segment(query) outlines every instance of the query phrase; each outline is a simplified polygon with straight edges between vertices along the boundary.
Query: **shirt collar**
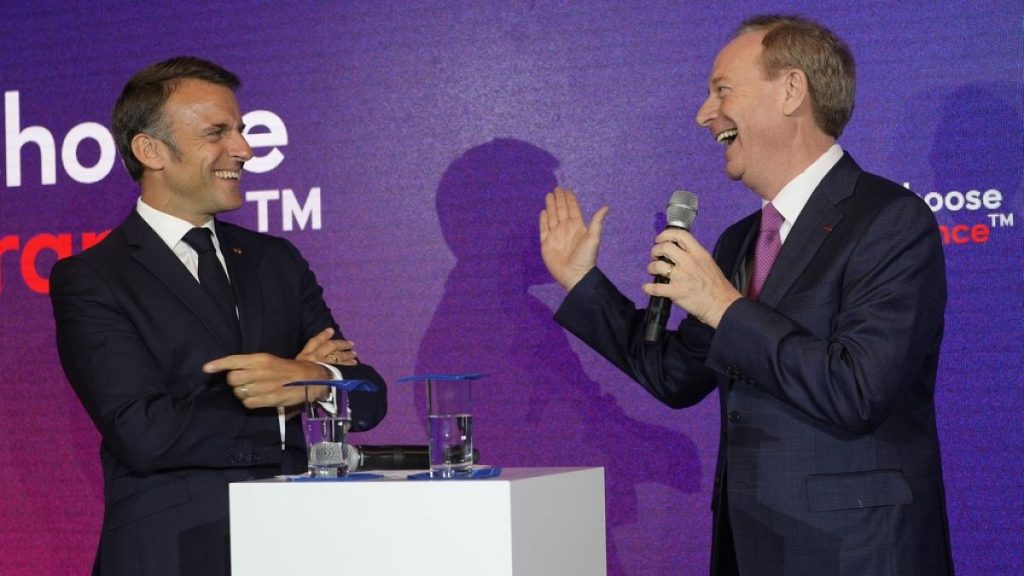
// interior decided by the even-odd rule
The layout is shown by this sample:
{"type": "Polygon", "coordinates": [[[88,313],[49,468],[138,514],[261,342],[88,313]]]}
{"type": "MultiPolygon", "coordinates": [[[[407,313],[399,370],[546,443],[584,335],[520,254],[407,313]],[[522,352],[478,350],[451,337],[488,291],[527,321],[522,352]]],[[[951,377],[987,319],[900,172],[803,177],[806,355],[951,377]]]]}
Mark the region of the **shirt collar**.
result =
{"type": "MultiPolygon", "coordinates": [[[[843,150],[838,143],[833,145],[806,169],[787,184],[775,197],[771,203],[785,219],[783,227],[780,231],[783,241],[796,221],[813,192],[831,169],[839,162],[843,155],[843,150]]],[[[767,203],[763,201],[762,206],[767,203]]]]}
{"type": "MultiPolygon", "coordinates": [[[[178,243],[182,241],[183,236],[195,226],[189,222],[156,209],[143,202],[140,196],[136,204],[136,209],[142,219],[152,228],[168,247],[173,250],[178,243]]],[[[214,238],[214,246],[218,245],[216,238],[216,231],[212,217],[202,227],[210,229],[214,238]]]]}

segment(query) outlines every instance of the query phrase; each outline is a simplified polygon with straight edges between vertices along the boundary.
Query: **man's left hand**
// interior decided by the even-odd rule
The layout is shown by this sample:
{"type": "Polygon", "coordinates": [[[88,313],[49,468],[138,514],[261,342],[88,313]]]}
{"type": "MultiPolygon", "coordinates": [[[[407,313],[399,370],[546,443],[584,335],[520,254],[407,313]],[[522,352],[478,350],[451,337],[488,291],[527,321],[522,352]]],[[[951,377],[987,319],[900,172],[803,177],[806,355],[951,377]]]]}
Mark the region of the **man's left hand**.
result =
{"type": "Polygon", "coordinates": [[[333,328],[327,328],[311,338],[295,358],[299,360],[307,360],[315,362],[325,362],[331,364],[345,366],[353,366],[358,365],[358,356],[354,349],[354,342],[347,340],[332,340],[334,333],[333,328]]]}
{"type": "Polygon", "coordinates": [[[669,298],[672,302],[712,328],[716,328],[728,307],[742,296],[725,277],[711,256],[687,230],[667,229],[657,236],[651,252],[653,260],[648,267],[649,274],[667,277],[670,282],[666,284],[652,282],[643,285],[643,291],[649,295],[669,298]],[[669,262],[660,260],[665,257],[669,262]]]}

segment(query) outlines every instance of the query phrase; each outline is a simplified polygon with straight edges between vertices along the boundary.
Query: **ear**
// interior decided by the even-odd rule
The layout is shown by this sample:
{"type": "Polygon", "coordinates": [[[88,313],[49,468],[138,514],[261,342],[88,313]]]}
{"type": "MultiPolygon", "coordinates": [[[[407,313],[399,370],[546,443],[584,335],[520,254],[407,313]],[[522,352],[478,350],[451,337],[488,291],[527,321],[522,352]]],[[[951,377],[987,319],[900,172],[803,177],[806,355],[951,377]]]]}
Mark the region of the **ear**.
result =
{"type": "Polygon", "coordinates": [[[810,105],[809,88],[806,75],[802,70],[796,69],[784,71],[783,76],[785,95],[783,106],[783,111],[786,116],[792,116],[805,104],[810,105]]]}
{"type": "Polygon", "coordinates": [[[137,160],[146,168],[152,170],[162,170],[166,160],[166,156],[168,151],[165,144],[158,139],[149,134],[143,133],[138,133],[133,138],[131,142],[131,148],[137,160]]]}

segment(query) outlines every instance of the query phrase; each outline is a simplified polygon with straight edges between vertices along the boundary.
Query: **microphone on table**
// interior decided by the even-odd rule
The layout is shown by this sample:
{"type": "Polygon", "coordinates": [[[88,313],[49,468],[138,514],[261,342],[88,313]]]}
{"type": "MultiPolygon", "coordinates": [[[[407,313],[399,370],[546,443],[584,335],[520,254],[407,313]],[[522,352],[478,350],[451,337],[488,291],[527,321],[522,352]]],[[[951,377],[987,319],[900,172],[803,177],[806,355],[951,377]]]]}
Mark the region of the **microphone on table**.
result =
{"type": "MultiPolygon", "coordinates": [[[[672,195],[666,208],[667,229],[680,229],[689,231],[696,218],[698,211],[698,201],[696,196],[688,191],[676,190],[672,195]]],[[[653,296],[649,299],[646,315],[645,342],[655,342],[659,341],[665,330],[668,318],[671,311],[671,302],[667,297],[653,296]]],[[[655,283],[669,283],[669,279],[663,276],[657,275],[653,277],[655,283]]],[[[661,257],[662,261],[672,263],[668,259],[661,257]]]]}
{"type": "MultiPolygon", "coordinates": [[[[407,470],[430,469],[428,445],[349,445],[348,452],[349,471],[364,470],[407,470]]],[[[474,449],[472,455],[472,460],[474,464],[478,463],[480,458],[479,451],[474,449]]]]}

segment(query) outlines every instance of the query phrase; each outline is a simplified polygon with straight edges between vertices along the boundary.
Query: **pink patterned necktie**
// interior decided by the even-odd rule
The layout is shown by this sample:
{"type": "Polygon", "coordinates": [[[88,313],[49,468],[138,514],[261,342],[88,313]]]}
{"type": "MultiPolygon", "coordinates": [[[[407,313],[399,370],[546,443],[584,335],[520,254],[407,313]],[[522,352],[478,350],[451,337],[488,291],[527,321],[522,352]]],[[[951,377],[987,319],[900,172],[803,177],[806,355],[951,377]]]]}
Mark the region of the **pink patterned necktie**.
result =
{"type": "Polygon", "coordinates": [[[757,240],[753,269],[748,290],[748,295],[752,300],[757,300],[766,279],[773,264],[781,249],[781,242],[780,229],[784,220],[783,216],[776,210],[772,204],[768,203],[762,209],[760,229],[757,240]]]}

